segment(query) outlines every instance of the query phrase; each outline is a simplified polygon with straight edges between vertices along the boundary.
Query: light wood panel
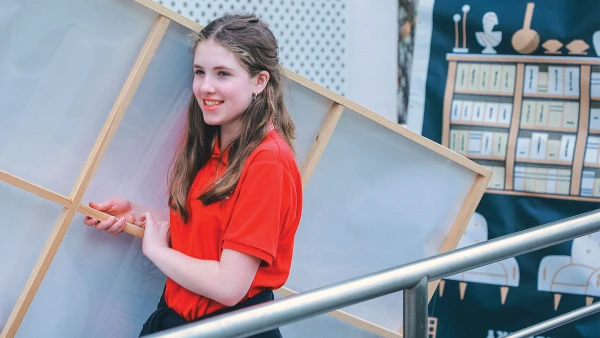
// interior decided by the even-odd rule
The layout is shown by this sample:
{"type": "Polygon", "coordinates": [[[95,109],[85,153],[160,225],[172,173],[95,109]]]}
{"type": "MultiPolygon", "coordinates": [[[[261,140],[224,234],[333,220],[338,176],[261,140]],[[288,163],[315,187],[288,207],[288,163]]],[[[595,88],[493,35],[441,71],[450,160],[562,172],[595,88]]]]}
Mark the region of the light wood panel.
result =
{"type": "Polygon", "coordinates": [[[72,202],[70,207],[63,209],[53,228],[51,233],[21,294],[9,317],[0,337],[14,337],[36,293],[39,288],[48,269],[58,249],[79,206],[81,200],[119,124],[153,56],[168,27],[170,20],[160,15],[152,28],[132,69],[98,137],[69,197],[72,202]]]}
{"type": "Polygon", "coordinates": [[[67,197],[42,187],[34,184],[23,179],[10,174],[1,170],[0,171],[0,180],[6,183],[31,193],[60,205],[67,208],[71,207],[71,200],[67,197]]]}
{"type": "Polygon", "coordinates": [[[505,179],[505,190],[512,190],[514,182],[514,164],[516,152],[516,145],[519,131],[519,127],[521,116],[522,100],[524,73],[524,63],[517,63],[515,90],[513,104],[513,110],[510,130],[509,131],[509,137],[506,154],[505,179]]]}
{"type": "MultiPolygon", "coordinates": [[[[478,176],[474,184],[471,188],[456,218],[448,235],[442,244],[439,254],[454,250],[457,246],[470,220],[486,190],[488,184],[491,179],[491,174],[487,176],[478,176]]],[[[439,283],[439,279],[428,283],[428,299],[430,301],[439,283]]]]}
{"type": "Polygon", "coordinates": [[[518,56],[506,55],[492,55],[470,54],[447,54],[447,61],[468,61],[491,62],[518,63],[550,63],[578,65],[600,65],[600,58],[584,57],[576,57],[578,58],[571,57],[549,56],[538,56],[522,55],[518,56]]]}
{"type": "Polygon", "coordinates": [[[454,88],[456,74],[457,62],[451,61],[448,66],[448,73],[444,97],[443,108],[443,112],[442,135],[441,144],[446,147],[449,147],[450,116],[450,112],[452,104],[454,88]]]}
{"type": "Polygon", "coordinates": [[[573,163],[571,187],[570,191],[571,195],[580,195],[580,191],[583,165],[589,127],[590,107],[590,89],[591,67],[588,65],[582,65],[580,69],[580,93],[581,97],[579,106],[580,108],[577,138],[573,159],[573,163]]]}
{"type": "Polygon", "coordinates": [[[332,135],[345,107],[337,103],[333,103],[333,104],[325,118],[317,135],[302,165],[301,173],[303,188],[305,188],[323,153],[332,135]]]}

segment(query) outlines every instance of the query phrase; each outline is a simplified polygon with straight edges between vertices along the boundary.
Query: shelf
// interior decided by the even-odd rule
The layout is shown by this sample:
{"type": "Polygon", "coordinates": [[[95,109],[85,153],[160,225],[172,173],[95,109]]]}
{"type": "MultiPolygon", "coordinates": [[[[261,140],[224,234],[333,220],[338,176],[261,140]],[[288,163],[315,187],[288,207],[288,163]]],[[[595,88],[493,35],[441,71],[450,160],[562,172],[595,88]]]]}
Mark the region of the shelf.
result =
{"type": "Polygon", "coordinates": [[[584,162],[583,165],[584,168],[588,167],[589,168],[600,168],[600,164],[596,163],[597,164],[589,163],[584,162]]]}
{"type": "Polygon", "coordinates": [[[518,129],[522,130],[539,131],[555,132],[568,133],[576,134],[578,131],[577,129],[557,128],[544,127],[536,126],[522,126],[518,129]]]}
{"type": "Polygon", "coordinates": [[[509,124],[507,124],[502,125],[483,122],[462,121],[458,120],[459,121],[454,121],[450,120],[450,125],[456,125],[473,126],[490,127],[507,129],[511,128],[509,124]]]}
{"type": "Polygon", "coordinates": [[[523,97],[526,98],[543,98],[554,99],[575,100],[580,100],[580,96],[574,96],[558,95],[554,94],[538,93],[534,94],[530,93],[523,93],[523,97]]]}
{"type": "Polygon", "coordinates": [[[526,163],[535,164],[554,165],[567,166],[571,167],[573,164],[572,162],[562,161],[545,160],[529,159],[525,159],[516,157],[515,159],[515,163],[526,163]]]}
{"type": "Polygon", "coordinates": [[[600,101],[600,97],[590,97],[590,100],[595,101],[600,101]]]}
{"type": "Polygon", "coordinates": [[[526,64],[534,63],[545,64],[554,64],[559,65],[566,64],[570,64],[579,66],[584,65],[600,65],[600,58],[596,57],[584,57],[562,56],[548,56],[526,55],[505,55],[495,54],[491,55],[477,54],[448,53],[445,58],[449,61],[464,61],[489,62],[525,63],[526,64]]]}
{"type": "Polygon", "coordinates": [[[469,91],[467,90],[455,90],[454,93],[457,94],[467,94],[485,96],[495,96],[512,97],[516,94],[512,93],[494,92],[469,91]]]}
{"type": "Polygon", "coordinates": [[[591,133],[591,135],[600,136],[600,130],[594,130],[590,129],[588,132],[588,137],[591,133]]]}
{"type": "Polygon", "coordinates": [[[505,157],[492,156],[486,155],[473,155],[467,153],[463,154],[460,154],[470,159],[483,160],[503,161],[507,160],[506,159],[505,157]]]}

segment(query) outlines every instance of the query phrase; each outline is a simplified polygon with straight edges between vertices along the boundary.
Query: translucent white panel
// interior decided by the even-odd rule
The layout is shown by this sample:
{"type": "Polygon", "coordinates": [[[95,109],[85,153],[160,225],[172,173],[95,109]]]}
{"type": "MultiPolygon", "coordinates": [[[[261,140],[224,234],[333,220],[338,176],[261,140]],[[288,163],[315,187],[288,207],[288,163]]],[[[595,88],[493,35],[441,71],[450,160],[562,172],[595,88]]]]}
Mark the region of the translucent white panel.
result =
{"type": "Polygon", "coordinates": [[[108,0],[77,0],[41,1],[2,0],[0,7],[0,96],[0,169],[64,194],[68,195],[106,118],[156,18],[156,14],[130,1],[108,0]]]}
{"type": "Polygon", "coordinates": [[[89,228],[83,224],[83,215],[77,215],[74,219],[17,333],[17,337],[134,337],[138,335],[144,322],[156,307],[165,283],[165,276],[141,253],[141,240],[126,234],[113,236],[89,228]]]}
{"type": "MultiPolygon", "coordinates": [[[[305,191],[303,217],[297,234],[293,265],[287,287],[295,291],[304,291],[403,264],[437,254],[456,217],[460,208],[476,178],[475,173],[418,144],[351,111],[345,110],[331,139],[305,191]]],[[[348,312],[397,332],[401,328],[402,316],[401,294],[394,294],[347,308],[348,312]]]]}
{"type": "Polygon", "coordinates": [[[348,323],[340,320],[329,315],[322,315],[281,327],[280,330],[284,338],[304,338],[308,337],[315,338],[375,338],[380,336],[348,323]]]}
{"type": "MultiPolygon", "coordinates": [[[[304,338],[308,337],[315,338],[370,338],[381,337],[378,335],[338,319],[329,315],[324,314],[280,327],[280,330],[284,338],[304,338]]],[[[281,297],[275,294],[275,299],[280,299],[281,297]]]]}
{"type": "Polygon", "coordinates": [[[0,239],[0,265],[0,289],[2,293],[0,297],[0,330],[5,324],[31,272],[56,220],[61,212],[62,207],[4,183],[0,183],[0,228],[2,232],[0,239]]]}
{"type": "MultiPolygon", "coordinates": [[[[141,253],[140,240],[124,233],[116,237],[94,231],[82,223],[83,216],[79,215],[73,222],[41,287],[27,315],[19,335],[24,337],[41,336],[131,337],[138,334],[143,323],[154,309],[164,286],[165,276],[141,253]],[[61,310],[51,314],[46,313],[48,308],[58,306],[61,310]]],[[[179,139],[190,95],[192,57],[188,50],[187,30],[176,24],[171,24],[123,120],[91,184],[83,202],[101,201],[109,197],[125,197],[149,208],[167,210],[166,179],[176,143],[179,139]]]]}
{"type": "Polygon", "coordinates": [[[298,161],[302,163],[315,139],[326,116],[332,106],[333,102],[327,98],[313,91],[290,80],[286,80],[284,87],[284,97],[287,108],[296,126],[296,135],[297,137],[295,145],[298,161]]]}

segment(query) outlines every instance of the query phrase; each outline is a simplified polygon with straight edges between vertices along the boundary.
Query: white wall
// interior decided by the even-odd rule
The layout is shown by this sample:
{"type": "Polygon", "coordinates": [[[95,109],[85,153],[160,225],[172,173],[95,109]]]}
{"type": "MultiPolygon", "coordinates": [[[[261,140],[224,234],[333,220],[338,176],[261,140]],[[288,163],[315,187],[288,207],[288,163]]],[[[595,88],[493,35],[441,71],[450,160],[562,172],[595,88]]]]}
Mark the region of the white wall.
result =
{"type": "Polygon", "coordinates": [[[348,20],[347,24],[348,42],[346,73],[347,84],[346,96],[356,102],[397,123],[397,93],[398,85],[397,81],[398,69],[397,65],[398,59],[398,4],[396,0],[356,0],[346,1],[348,20]]]}

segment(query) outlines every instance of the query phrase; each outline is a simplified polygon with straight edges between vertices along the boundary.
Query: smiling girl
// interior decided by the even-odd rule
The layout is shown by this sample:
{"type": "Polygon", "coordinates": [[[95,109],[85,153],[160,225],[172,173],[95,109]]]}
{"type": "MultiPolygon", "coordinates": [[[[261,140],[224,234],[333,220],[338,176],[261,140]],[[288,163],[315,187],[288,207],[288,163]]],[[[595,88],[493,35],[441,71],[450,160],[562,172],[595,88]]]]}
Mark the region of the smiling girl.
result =
{"type": "MultiPolygon", "coordinates": [[[[169,178],[169,221],[154,220],[157,214],[143,213],[126,199],[110,199],[100,204],[90,203],[92,207],[110,213],[113,217],[101,222],[86,217],[85,223],[113,234],[121,233],[127,220],[146,228],[141,250],[168,277],[164,291],[156,310],[145,323],[140,336],[274,299],[272,290],[282,287],[289,275],[295,234],[300,220],[302,205],[302,185],[292,146],[295,128],[284,104],[282,89],[283,74],[279,64],[277,42],[267,25],[253,15],[226,15],[210,23],[195,37],[193,71],[193,94],[188,111],[187,132],[172,165],[169,178]]],[[[276,329],[254,337],[281,337],[280,330],[276,329]]]]}

